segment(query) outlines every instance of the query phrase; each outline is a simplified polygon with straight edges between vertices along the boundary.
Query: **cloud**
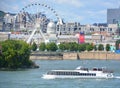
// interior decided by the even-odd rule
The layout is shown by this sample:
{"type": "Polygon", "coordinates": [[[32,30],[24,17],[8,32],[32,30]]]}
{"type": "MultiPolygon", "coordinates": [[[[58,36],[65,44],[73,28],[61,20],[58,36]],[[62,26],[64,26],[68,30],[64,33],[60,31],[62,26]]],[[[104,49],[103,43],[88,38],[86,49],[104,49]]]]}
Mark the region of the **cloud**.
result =
{"type": "Polygon", "coordinates": [[[11,8],[15,11],[18,11],[19,10],[19,6],[17,5],[16,5],[11,8]]]}
{"type": "Polygon", "coordinates": [[[103,6],[107,8],[118,8],[120,4],[120,3],[116,1],[112,2],[114,1],[108,2],[107,1],[102,4],[100,5],[103,6]]]}
{"type": "Polygon", "coordinates": [[[71,5],[76,7],[80,7],[84,5],[79,1],[81,0],[52,0],[55,1],[55,2],[60,4],[71,5]]]}
{"type": "Polygon", "coordinates": [[[85,16],[85,20],[86,20],[90,23],[95,23],[95,22],[99,23],[106,22],[107,14],[106,16],[107,12],[107,11],[103,9],[104,10],[92,11],[88,11],[84,12],[85,16]],[[87,15],[86,16],[86,14],[87,14],[87,15]]]}
{"type": "Polygon", "coordinates": [[[107,11],[105,10],[99,10],[97,11],[86,11],[85,13],[89,15],[87,16],[99,16],[102,15],[100,16],[106,15],[107,11]]]}
{"type": "Polygon", "coordinates": [[[5,11],[9,10],[10,8],[9,4],[5,2],[1,1],[0,4],[0,10],[5,11]]]}
{"type": "Polygon", "coordinates": [[[1,0],[0,5],[0,10],[7,12],[18,12],[19,8],[20,8],[19,5],[20,4],[15,4],[19,1],[15,0],[10,0],[12,1],[6,0],[1,0]]]}
{"type": "Polygon", "coordinates": [[[68,12],[70,11],[63,11],[65,12],[61,11],[58,11],[58,13],[60,17],[60,18],[64,19],[65,22],[80,22],[84,20],[84,16],[83,16],[79,14],[73,13],[68,12]]]}
{"type": "Polygon", "coordinates": [[[84,13],[86,18],[84,19],[88,21],[89,20],[92,22],[101,22],[99,23],[103,22],[107,22],[106,21],[107,16],[106,15],[107,11],[105,10],[101,10],[97,11],[87,11],[84,13]],[[88,14],[87,16],[85,15],[88,14]]]}

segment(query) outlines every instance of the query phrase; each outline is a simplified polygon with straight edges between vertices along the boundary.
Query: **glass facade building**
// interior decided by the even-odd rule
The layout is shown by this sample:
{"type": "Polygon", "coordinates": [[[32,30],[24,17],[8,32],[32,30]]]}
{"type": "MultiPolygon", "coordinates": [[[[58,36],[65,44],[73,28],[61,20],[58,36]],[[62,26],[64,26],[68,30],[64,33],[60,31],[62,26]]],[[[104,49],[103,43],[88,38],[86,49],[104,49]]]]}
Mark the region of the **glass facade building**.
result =
{"type": "Polygon", "coordinates": [[[120,6],[119,8],[111,9],[107,9],[107,23],[110,24],[115,24],[119,22],[120,22],[120,6]]]}

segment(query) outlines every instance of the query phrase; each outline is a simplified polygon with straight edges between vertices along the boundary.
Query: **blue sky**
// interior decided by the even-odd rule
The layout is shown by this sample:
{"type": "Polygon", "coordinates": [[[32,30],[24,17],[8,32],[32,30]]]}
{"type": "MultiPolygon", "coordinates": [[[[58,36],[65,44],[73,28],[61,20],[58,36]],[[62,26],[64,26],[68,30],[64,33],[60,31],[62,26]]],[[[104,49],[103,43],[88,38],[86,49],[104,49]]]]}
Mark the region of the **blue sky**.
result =
{"type": "MultiPolygon", "coordinates": [[[[44,3],[48,5],[54,9],[55,9],[55,10],[62,19],[64,19],[65,22],[80,22],[82,24],[87,24],[98,23],[102,23],[106,22],[107,18],[107,9],[110,8],[119,8],[120,4],[120,0],[0,0],[0,10],[2,10],[6,12],[19,13],[19,11],[27,5],[33,3],[37,2],[42,4],[43,3],[44,3]]],[[[42,10],[44,8],[43,6],[42,10]]],[[[49,14],[51,14],[50,12],[49,14]]],[[[40,9],[41,11],[41,8],[40,9]]],[[[47,10],[46,11],[47,13],[47,10]]]]}

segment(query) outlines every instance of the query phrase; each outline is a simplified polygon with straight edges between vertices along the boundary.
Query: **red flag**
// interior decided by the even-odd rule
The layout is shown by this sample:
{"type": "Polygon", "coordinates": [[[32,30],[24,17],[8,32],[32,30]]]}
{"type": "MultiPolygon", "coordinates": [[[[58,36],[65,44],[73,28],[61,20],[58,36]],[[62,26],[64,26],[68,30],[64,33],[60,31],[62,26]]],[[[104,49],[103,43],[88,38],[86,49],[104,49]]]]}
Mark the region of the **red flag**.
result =
{"type": "Polygon", "coordinates": [[[79,39],[79,43],[84,43],[85,42],[84,33],[81,33],[80,31],[79,39]]]}

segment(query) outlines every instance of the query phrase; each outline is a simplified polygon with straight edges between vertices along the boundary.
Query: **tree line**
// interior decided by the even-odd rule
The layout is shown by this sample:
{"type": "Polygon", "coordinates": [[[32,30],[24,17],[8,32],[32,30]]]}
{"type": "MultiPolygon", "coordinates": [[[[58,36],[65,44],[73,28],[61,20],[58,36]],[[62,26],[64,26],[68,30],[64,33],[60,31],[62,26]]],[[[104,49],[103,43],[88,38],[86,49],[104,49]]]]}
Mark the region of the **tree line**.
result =
{"type": "Polygon", "coordinates": [[[35,51],[36,51],[38,47],[40,52],[41,51],[46,51],[44,50],[51,51],[73,51],[77,52],[77,51],[81,52],[82,51],[87,51],[85,50],[89,51],[93,51],[91,50],[98,51],[96,50],[101,51],[105,51],[103,50],[109,51],[110,49],[110,44],[107,44],[105,48],[103,44],[95,45],[91,43],[87,43],[79,44],[75,42],[66,43],[66,42],[58,44],[57,46],[57,44],[53,42],[45,44],[46,43],[40,43],[39,48],[36,43],[34,42],[32,46],[32,50],[35,51]]]}

